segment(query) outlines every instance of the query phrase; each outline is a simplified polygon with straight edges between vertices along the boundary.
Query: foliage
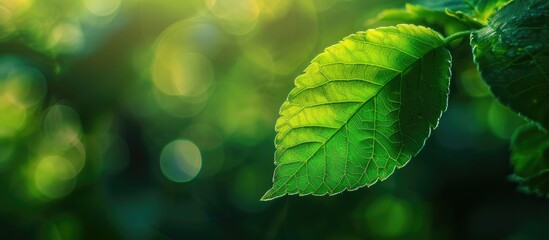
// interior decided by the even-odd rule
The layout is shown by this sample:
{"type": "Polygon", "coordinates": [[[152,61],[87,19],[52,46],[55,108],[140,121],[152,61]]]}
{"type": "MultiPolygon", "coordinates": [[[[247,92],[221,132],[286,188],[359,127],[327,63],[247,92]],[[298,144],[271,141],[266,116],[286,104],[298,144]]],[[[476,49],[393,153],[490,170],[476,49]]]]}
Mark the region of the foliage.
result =
{"type": "Polygon", "coordinates": [[[511,158],[514,169],[514,176],[511,178],[518,182],[521,189],[527,192],[533,193],[544,196],[549,197],[549,135],[545,130],[541,129],[535,124],[529,124],[517,129],[512,139],[511,144],[512,155],[511,158]]]}
{"type": "Polygon", "coordinates": [[[478,31],[473,34],[471,43],[474,49],[475,58],[484,79],[490,86],[493,93],[502,103],[509,105],[512,109],[541,124],[549,130],[549,80],[549,23],[549,2],[545,1],[514,1],[493,16],[488,26],[478,31]]]}
{"type": "MultiPolygon", "coordinates": [[[[261,200],[268,200],[288,194],[311,195],[330,195],[371,185],[380,180],[385,180],[397,168],[402,167],[421,150],[432,129],[436,128],[440,116],[446,109],[450,73],[449,66],[451,59],[445,46],[454,40],[470,35],[474,57],[483,78],[500,101],[516,111],[548,128],[549,110],[549,80],[547,71],[549,64],[549,2],[540,0],[516,0],[505,4],[501,1],[426,1],[421,5],[406,5],[406,10],[387,10],[379,15],[375,21],[392,20],[407,20],[459,29],[464,28],[470,29],[444,38],[435,31],[421,26],[409,25],[373,29],[351,35],[339,43],[328,48],[314,59],[302,75],[295,80],[296,87],[290,93],[286,102],[282,105],[277,125],[274,184],[261,200]],[[486,17],[493,12],[492,16],[486,22],[486,17]]],[[[523,174],[521,166],[538,164],[544,157],[534,156],[529,158],[519,157],[527,153],[524,134],[514,138],[513,159],[517,176],[522,185],[540,194],[545,194],[549,175],[544,167],[537,167],[534,173],[523,174]]]]}
{"type": "MultiPolygon", "coordinates": [[[[508,145],[514,130],[527,121],[493,97],[473,61],[466,33],[449,38],[452,34],[482,28],[487,24],[466,5],[445,9],[444,1],[402,0],[112,0],[0,0],[0,239],[268,239],[546,239],[549,211],[546,199],[515,193],[515,186],[533,183],[536,177],[517,183],[503,181],[510,173],[508,145]],[[280,107],[293,87],[293,81],[317,54],[352,33],[394,30],[397,24],[411,28],[435,30],[432,36],[445,41],[444,46],[453,56],[447,108],[424,146],[407,165],[370,188],[319,198],[289,197],[275,201],[258,201],[271,186],[274,128],[280,107]],[[375,17],[386,10],[395,12],[391,19],[375,17]]],[[[396,51],[374,48],[384,54],[381,60],[397,57],[396,51]]],[[[414,68],[400,75],[413,76],[419,68],[414,68]]],[[[424,94],[408,92],[417,98],[442,93],[424,94]]],[[[391,40],[388,44],[416,42],[391,40]]],[[[388,96],[397,92],[379,91],[388,96]]],[[[384,118],[394,120],[395,113],[384,118]]],[[[420,107],[408,104],[416,111],[420,107]]]]}
{"type": "Polygon", "coordinates": [[[423,143],[437,125],[440,115],[446,108],[449,89],[450,67],[450,56],[440,35],[429,29],[412,25],[400,25],[353,34],[316,57],[302,75],[296,79],[296,88],[289,94],[288,99],[282,106],[276,126],[277,133],[275,161],[277,165],[274,178],[275,186],[264,195],[263,201],[287,194],[333,195],[345,190],[354,190],[363,186],[369,186],[380,180],[385,180],[397,168],[402,167],[423,147],[423,143]]]}

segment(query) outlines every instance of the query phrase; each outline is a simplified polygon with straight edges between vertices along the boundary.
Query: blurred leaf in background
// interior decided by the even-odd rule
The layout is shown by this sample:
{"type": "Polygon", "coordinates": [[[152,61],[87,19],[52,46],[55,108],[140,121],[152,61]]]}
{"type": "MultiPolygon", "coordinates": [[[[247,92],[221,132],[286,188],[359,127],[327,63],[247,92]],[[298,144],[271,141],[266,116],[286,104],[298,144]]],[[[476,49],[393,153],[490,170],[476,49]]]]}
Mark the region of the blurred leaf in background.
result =
{"type": "Polygon", "coordinates": [[[526,192],[537,194],[541,196],[549,196],[549,134],[542,128],[534,124],[528,124],[517,129],[513,137],[511,145],[512,155],[512,163],[514,167],[514,174],[513,179],[519,182],[519,187],[526,192]]]}

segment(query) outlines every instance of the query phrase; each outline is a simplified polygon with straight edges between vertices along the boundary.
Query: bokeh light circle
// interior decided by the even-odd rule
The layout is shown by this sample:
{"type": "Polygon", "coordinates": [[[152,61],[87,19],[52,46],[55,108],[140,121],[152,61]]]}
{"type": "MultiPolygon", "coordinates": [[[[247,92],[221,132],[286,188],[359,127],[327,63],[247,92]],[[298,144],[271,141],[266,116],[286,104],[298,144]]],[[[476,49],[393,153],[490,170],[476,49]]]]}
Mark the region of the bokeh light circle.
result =
{"type": "Polygon", "coordinates": [[[179,183],[192,181],[200,171],[202,166],[202,160],[199,148],[193,143],[187,140],[175,140],[166,145],[163,149],[160,156],[160,168],[164,176],[168,179],[174,182],[179,182],[179,183]]]}
{"type": "Polygon", "coordinates": [[[196,53],[182,52],[176,50],[171,52],[166,52],[155,59],[152,72],[155,85],[159,90],[168,95],[195,97],[205,93],[212,84],[213,76],[213,68],[208,58],[207,58],[201,54],[196,53]]]}
{"type": "Polygon", "coordinates": [[[31,7],[33,4],[34,0],[9,0],[5,1],[0,1],[0,5],[4,7],[8,10],[15,15],[21,14],[31,7]]]}
{"type": "Polygon", "coordinates": [[[71,108],[63,105],[58,104],[49,108],[46,112],[44,120],[44,131],[47,137],[55,142],[55,145],[61,148],[67,148],[79,142],[81,132],[81,128],[80,119],[78,113],[71,108]]]}
{"type": "Polygon", "coordinates": [[[121,4],[121,0],[84,0],[84,5],[89,12],[95,15],[100,16],[108,16],[114,13],[119,9],[121,4]]]}
{"type": "Polygon", "coordinates": [[[206,0],[206,5],[212,14],[220,20],[219,23],[224,30],[232,34],[239,35],[243,35],[249,33],[257,26],[260,14],[261,14],[261,6],[257,0],[206,0]]]}
{"type": "Polygon", "coordinates": [[[384,238],[396,238],[405,235],[411,229],[413,222],[413,210],[410,204],[405,200],[388,195],[376,199],[366,210],[366,220],[370,230],[374,232],[375,234],[384,238]]]}
{"type": "Polygon", "coordinates": [[[43,100],[46,93],[46,84],[42,73],[36,69],[28,66],[17,58],[7,57],[0,59],[0,138],[14,137],[24,129],[27,124],[27,119],[43,100]]]}
{"type": "Polygon", "coordinates": [[[76,22],[61,22],[54,27],[48,39],[47,46],[58,51],[63,52],[74,52],[82,49],[85,44],[85,40],[83,31],[80,25],[76,22]]]}
{"type": "Polygon", "coordinates": [[[151,78],[156,88],[165,95],[182,97],[185,100],[192,101],[196,99],[202,100],[212,86],[214,77],[214,70],[210,59],[216,55],[219,51],[223,42],[223,37],[221,31],[211,24],[197,20],[185,20],[173,24],[164,30],[157,40],[154,47],[154,56],[151,63],[151,78]]]}
{"type": "Polygon", "coordinates": [[[152,92],[154,100],[156,101],[157,106],[165,112],[169,114],[174,117],[181,118],[190,118],[194,117],[204,110],[207,104],[209,95],[210,94],[206,93],[202,96],[194,98],[190,98],[184,97],[167,95],[159,91],[155,91],[152,92]]]}
{"type": "Polygon", "coordinates": [[[268,25],[251,32],[247,38],[239,38],[238,43],[245,55],[255,61],[262,59],[268,59],[263,68],[275,69],[277,75],[283,75],[294,74],[297,69],[302,67],[302,64],[311,59],[311,53],[317,44],[318,36],[318,17],[316,13],[316,8],[312,1],[294,1],[289,4],[288,9],[285,14],[268,25]],[[261,49],[261,53],[256,53],[250,54],[250,49],[261,49]],[[299,42],[294,40],[299,38],[299,42]]]}
{"type": "Polygon", "coordinates": [[[291,0],[262,0],[264,1],[260,2],[261,8],[261,13],[260,18],[261,16],[262,20],[266,19],[271,21],[285,16],[291,5],[291,0]]]}
{"type": "Polygon", "coordinates": [[[40,160],[36,168],[34,178],[35,185],[39,192],[50,198],[60,198],[69,194],[73,189],[75,185],[75,177],[77,174],[69,160],[58,156],[47,156],[40,160]]]}
{"type": "Polygon", "coordinates": [[[62,156],[70,162],[76,174],[80,173],[84,167],[86,163],[86,149],[83,143],[82,143],[79,139],[74,142],[73,142],[71,147],[62,151],[62,156]]]}
{"type": "Polygon", "coordinates": [[[9,94],[21,100],[25,107],[29,108],[40,104],[44,98],[47,90],[45,78],[40,71],[34,68],[25,66],[17,66],[21,64],[16,61],[9,62],[9,59],[5,65],[0,68],[1,75],[5,76],[5,79],[0,84],[1,89],[0,93],[9,94]]]}
{"type": "Polygon", "coordinates": [[[47,239],[50,240],[73,239],[82,239],[82,227],[78,216],[70,214],[64,213],[58,213],[52,217],[48,217],[44,222],[38,233],[40,237],[36,239],[43,240],[47,239]]]}
{"type": "Polygon", "coordinates": [[[200,53],[209,58],[215,57],[218,54],[226,40],[222,31],[215,25],[206,20],[196,19],[189,20],[184,20],[174,23],[164,30],[158,38],[155,44],[154,52],[157,57],[177,51],[200,53]]]}
{"type": "Polygon", "coordinates": [[[0,118],[0,138],[13,137],[24,125],[27,119],[27,113],[25,108],[23,104],[17,99],[12,98],[4,96],[0,96],[0,112],[2,115],[0,118]]]}

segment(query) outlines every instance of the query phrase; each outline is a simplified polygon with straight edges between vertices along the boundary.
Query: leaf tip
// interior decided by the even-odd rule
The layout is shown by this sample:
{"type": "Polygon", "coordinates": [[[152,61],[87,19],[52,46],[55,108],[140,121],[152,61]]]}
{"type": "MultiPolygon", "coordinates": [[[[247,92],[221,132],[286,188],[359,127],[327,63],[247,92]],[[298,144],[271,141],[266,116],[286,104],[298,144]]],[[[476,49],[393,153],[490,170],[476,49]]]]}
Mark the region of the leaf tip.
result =
{"type": "Polygon", "coordinates": [[[274,188],[270,188],[261,198],[260,201],[269,201],[275,199],[284,195],[284,193],[281,194],[278,190],[277,192],[274,188]]]}

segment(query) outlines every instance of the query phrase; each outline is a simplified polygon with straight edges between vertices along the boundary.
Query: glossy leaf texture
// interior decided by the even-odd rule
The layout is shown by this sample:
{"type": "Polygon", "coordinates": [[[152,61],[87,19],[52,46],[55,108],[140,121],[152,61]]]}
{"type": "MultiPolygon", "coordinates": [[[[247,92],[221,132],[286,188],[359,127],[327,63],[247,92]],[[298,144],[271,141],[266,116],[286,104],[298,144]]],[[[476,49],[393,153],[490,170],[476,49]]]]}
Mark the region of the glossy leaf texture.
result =
{"type": "Polygon", "coordinates": [[[538,0],[534,1],[518,0],[506,5],[491,18],[488,26],[472,34],[471,43],[473,47],[474,57],[483,78],[489,85],[493,93],[500,101],[515,111],[529,118],[542,124],[545,128],[549,129],[549,1],[538,0]]]}
{"type": "Polygon", "coordinates": [[[538,195],[549,197],[549,134],[535,124],[529,124],[517,129],[512,139],[511,147],[512,153],[512,164],[514,168],[514,178],[519,184],[520,189],[530,193],[534,193],[538,195]]]}
{"type": "Polygon", "coordinates": [[[468,10],[473,7],[470,3],[470,0],[415,0],[417,1],[412,1],[413,3],[424,6],[430,9],[437,10],[443,10],[447,8],[453,10],[457,10],[464,11],[468,10]]]}
{"type": "Polygon", "coordinates": [[[383,22],[396,23],[400,23],[404,22],[407,23],[437,27],[444,30],[448,34],[473,28],[479,24],[471,22],[463,18],[459,18],[454,15],[449,14],[445,9],[431,9],[420,5],[406,4],[404,9],[388,9],[381,12],[373,19],[368,22],[369,25],[374,25],[383,22]]]}
{"type": "Polygon", "coordinates": [[[388,9],[381,12],[373,19],[368,22],[369,25],[375,25],[381,22],[394,22],[403,23],[401,22],[423,25],[437,28],[449,35],[454,33],[471,29],[479,29],[485,26],[488,18],[496,9],[503,5],[509,0],[445,0],[441,1],[427,0],[420,0],[413,3],[407,3],[403,9],[388,9]]]}
{"type": "Polygon", "coordinates": [[[333,195],[346,190],[352,190],[371,185],[390,176],[396,168],[402,167],[421,150],[432,129],[436,127],[442,112],[446,109],[449,87],[451,57],[440,34],[428,28],[412,25],[399,25],[395,27],[384,27],[356,33],[328,48],[314,59],[302,75],[296,78],[294,88],[280,109],[280,116],[276,124],[277,135],[275,141],[276,148],[273,186],[261,199],[268,200],[288,194],[311,195],[333,195]]]}
{"type": "Polygon", "coordinates": [[[453,12],[460,12],[468,15],[474,18],[478,21],[485,23],[488,18],[492,13],[493,11],[502,6],[510,0],[418,0],[417,4],[425,7],[432,10],[445,11],[443,10],[447,9],[453,12]]]}

